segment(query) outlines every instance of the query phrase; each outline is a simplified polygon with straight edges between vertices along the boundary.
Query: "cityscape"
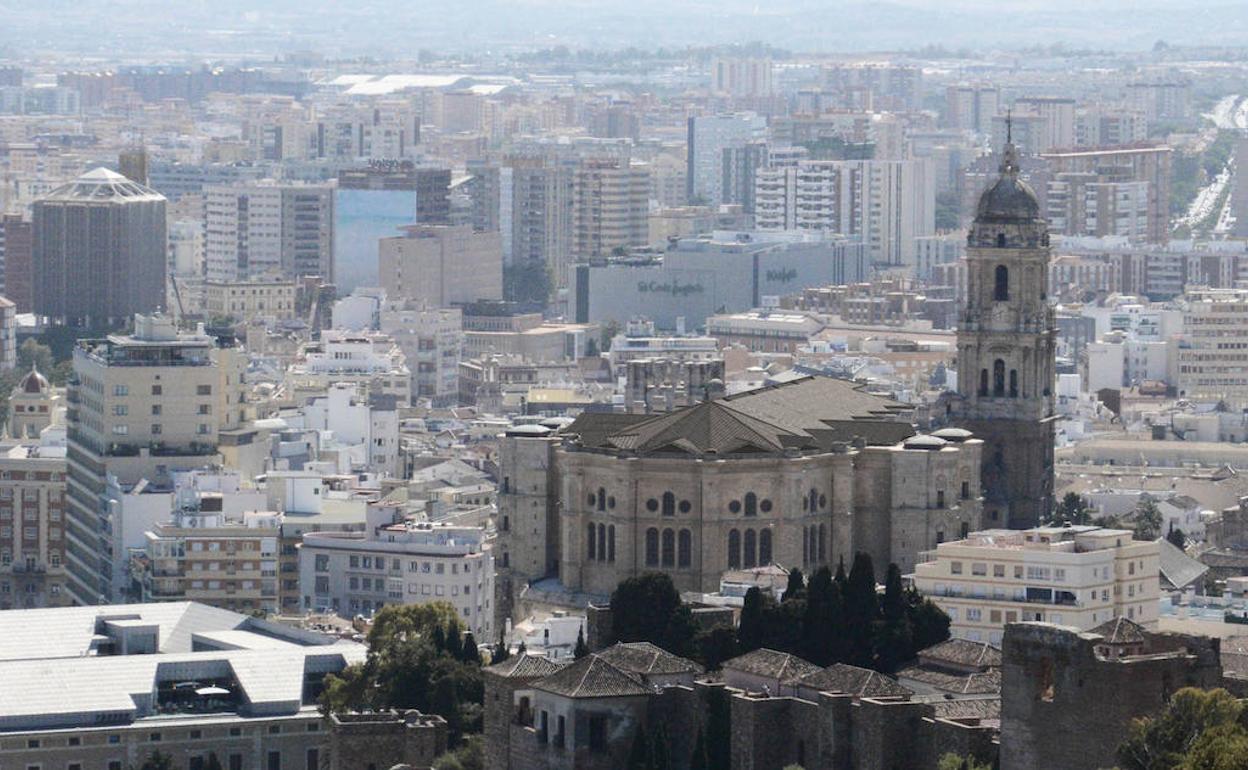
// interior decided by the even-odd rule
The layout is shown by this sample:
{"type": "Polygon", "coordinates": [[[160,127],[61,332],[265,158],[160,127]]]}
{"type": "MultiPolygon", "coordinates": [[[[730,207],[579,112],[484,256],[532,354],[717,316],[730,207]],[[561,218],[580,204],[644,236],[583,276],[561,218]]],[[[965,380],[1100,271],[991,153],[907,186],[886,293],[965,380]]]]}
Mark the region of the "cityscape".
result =
{"type": "Polygon", "coordinates": [[[0,14],[0,770],[1248,770],[1248,165],[1248,6],[1212,0],[930,2],[507,0],[330,3],[53,0],[0,14]]]}

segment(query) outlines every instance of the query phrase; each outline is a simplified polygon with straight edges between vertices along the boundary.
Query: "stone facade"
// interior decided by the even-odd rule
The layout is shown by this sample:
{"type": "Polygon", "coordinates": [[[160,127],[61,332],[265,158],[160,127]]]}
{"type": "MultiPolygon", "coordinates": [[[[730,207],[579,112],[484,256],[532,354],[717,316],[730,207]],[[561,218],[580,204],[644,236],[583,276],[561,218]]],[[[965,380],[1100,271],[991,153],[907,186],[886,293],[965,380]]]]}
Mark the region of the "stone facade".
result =
{"type": "Polygon", "coordinates": [[[424,715],[417,711],[334,715],[330,717],[330,755],[329,770],[385,770],[399,764],[409,765],[416,770],[432,767],[434,759],[447,750],[447,724],[442,717],[435,715],[424,715]]]}
{"type": "Polygon", "coordinates": [[[1020,178],[1017,155],[1013,145],[1007,143],[998,181],[982,194],[975,220],[968,234],[967,259],[968,278],[967,301],[958,332],[958,397],[953,421],[983,439],[982,473],[985,517],[989,526],[1027,527],[1036,525],[1052,511],[1054,447],[1054,397],[1056,334],[1055,315],[1047,300],[1048,266],[1050,255],[1047,224],[1041,216],[1035,194],[1020,178]]]}
{"type": "Polygon", "coordinates": [[[1143,632],[1143,649],[1133,642],[1127,654],[1120,654],[1111,641],[1095,633],[1081,633],[1066,627],[1037,623],[1020,623],[1007,626],[1003,644],[1000,770],[1089,769],[1111,767],[1116,763],[1115,750],[1127,734],[1132,719],[1160,712],[1172,694],[1183,687],[1221,687],[1223,674],[1219,657],[1220,639],[1143,632]]]}

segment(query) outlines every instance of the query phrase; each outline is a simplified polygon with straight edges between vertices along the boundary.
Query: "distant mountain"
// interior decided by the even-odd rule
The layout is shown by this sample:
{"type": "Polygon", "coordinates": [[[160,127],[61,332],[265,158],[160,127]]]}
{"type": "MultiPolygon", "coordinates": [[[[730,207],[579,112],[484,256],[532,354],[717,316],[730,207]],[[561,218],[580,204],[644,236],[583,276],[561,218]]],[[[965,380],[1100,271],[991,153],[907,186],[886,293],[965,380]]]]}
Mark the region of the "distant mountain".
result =
{"type": "Polygon", "coordinates": [[[987,48],[1054,44],[1106,49],[1142,49],[1163,38],[1172,44],[1243,45],[1248,39],[1248,2],[1224,0],[1097,0],[1091,3],[1072,0],[894,0],[885,3],[862,0],[453,0],[173,0],[0,0],[0,46],[21,51],[58,49],[105,56],[169,52],[269,54],[299,48],[312,48],[336,55],[404,55],[424,46],[441,50],[489,50],[554,46],[606,48],[705,45],[755,40],[803,51],[853,51],[916,48],[928,45],[987,48]]]}

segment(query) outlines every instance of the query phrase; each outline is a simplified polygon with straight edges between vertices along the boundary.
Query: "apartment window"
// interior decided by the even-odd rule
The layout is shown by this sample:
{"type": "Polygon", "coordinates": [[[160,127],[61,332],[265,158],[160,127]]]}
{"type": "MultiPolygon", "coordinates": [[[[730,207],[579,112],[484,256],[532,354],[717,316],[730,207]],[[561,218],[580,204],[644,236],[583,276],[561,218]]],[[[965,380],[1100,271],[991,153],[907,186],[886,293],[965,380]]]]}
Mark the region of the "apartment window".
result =
{"type": "Polygon", "coordinates": [[[967,499],[970,497],[970,493],[969,482],[963,481],[961,484],[961,499],[967,499]]]}
{"type": "Polygon", "coordinates": [[[157,423],[153,423],[151,426],[151,435],[161,435],[163,431],[161,424],[157,423]]]}
{"type": "Polygon", "coordinates": [[[112,426],[112,433],[118,435],[128,435],[128,426],[123,424],[116,424],[112,426]]]}
{"type": "Polygon", "coordinates": [[[281,729],[280,725],[269,725],[268,732],[270,735],[279,734],[281,733],[281,729]]]}
{"type": "Polygon", "coordinates": [[[987,576],[987,563],[972,563],[971,574],[975,576],[987,576]]]}
{"type": "Polygon", "coordinates": [[[1013,577],[1016,579],[1022,579],[1023,575],[1023,565],[1015,565],[1013,569],[1013,577]]]}
{"type": "Polygon", "coordinates": [[[961,561],[954,561],[950,563],[950,573],[957,575],[963,574],[963,565],[961,561]]]}
{"type": "Polygon", "coordinates": [[[197,433],[201,435],[205,435],[210,432],[209,425],[205,424],[199,424],[197,428],[197,433]]]}
{"type": "Polygon", "coordinates": [[[202,738],[202,730],[190,730],[188,738],[193,740],[202,738]]]}
{"type": "Polygon", "coordinates": [[[197,386],[196,394],[200,396],[211,395],[212,393],[212,389],[211,385],[204,385],[202,384],[197,386]]]}
{"type": "Polygon", "coordinates": [[[267,762],[266,764],[267,770],[281,770],[281,755],[280,751],[269,751],[267,757],[267,762]]]}
{"type": "Polygon", "coordinates": [[[36,749],[40,748],[40,741],[37,739],[27,739],[27,749],[36,749]]]}
{"type": "Polygon", "coordinates": [[[113,391],[113,395],[119,397],[128,396],[128,386],[123,384],[115,384],[113,391]]]}
{"type": "Polygon", "coordinates": [[[124,404],[119,404],[113,406],[113,412],[114,416],[128,416],[128,406],[124,404]]]}
{"type": "Polygon", "coordinates": [[[115,745],[120,743],[120,735],[114,734],[110,734],[107,739],[108,744],[115,745]]]}
{"type": "Polygon", "coordinates": [[[208,415],[212,412],[209,404],[199,404],[198,407],[198,415],[208,415]]]}
{"type": "Polygon", "coordinates": [[[993,576],[999,578],[1003,578],[1005,575],[1005,566],[1001,564],[993,564],[993,576]]]}
{"type": "Polygon", "coordinates": [[[163,390],[161,385],[151,385],[151,395],[158,396],[163,394],[163,390]]]}
{"type": "Polygon", "coordinates": [[[237,737],[241,736],[241,728],[237,727],[231,727],[229,730],[229,737],[237,737]]]}
{"type": "Polygon", "coordinates": [[[162,740],[162,736],[160,732],[154,732],[149,734],[149,742],[159,742],[162,740]]]}
{"type": "Polygon", "coordinates": [[[77,746],[81,746],[81,738],[76,736],[67,738],[67,745],[71,747],[77,746]]]}
{"type": "Polygon", "coordinates": [[[990,622],[994,624],[1001,624],[1002,614],[1000,610],[990,610],[990,622]]]}
{"type": "Polygon", "coordinates": [[[319,750],[315,748],[311,748],[306,750],[305,770],[319,770],[319,750]]]}
{"type": "Polygon", "coordinates": [[[978,608],[968,608],[966,614],[966,618],[968,622],[979,622],[982,618],[982,610],[978,608]]]}

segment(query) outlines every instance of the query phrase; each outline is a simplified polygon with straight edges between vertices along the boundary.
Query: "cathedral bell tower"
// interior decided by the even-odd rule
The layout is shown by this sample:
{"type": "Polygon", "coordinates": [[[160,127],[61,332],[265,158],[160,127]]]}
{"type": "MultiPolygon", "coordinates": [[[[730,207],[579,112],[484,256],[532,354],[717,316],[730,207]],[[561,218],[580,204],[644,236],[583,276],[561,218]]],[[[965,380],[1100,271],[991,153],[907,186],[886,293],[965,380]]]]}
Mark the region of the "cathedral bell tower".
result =
{"type": "Polygon", "coordinates": [[[985,526],[1034,527],[1051,512],[1054,465],[1055,314],[1047,301],[1048,268],[1050,259],[1049,236],[1034,191],[1020,179],[1017,151],[1007,138],[997,181],[982,194],[968,237],[967,257],[968,269],[967,300],[958,331],[958,397],[954,405],[954,421],[984,441],[982,475],[985,497],[983,508],[985,526]]]}

